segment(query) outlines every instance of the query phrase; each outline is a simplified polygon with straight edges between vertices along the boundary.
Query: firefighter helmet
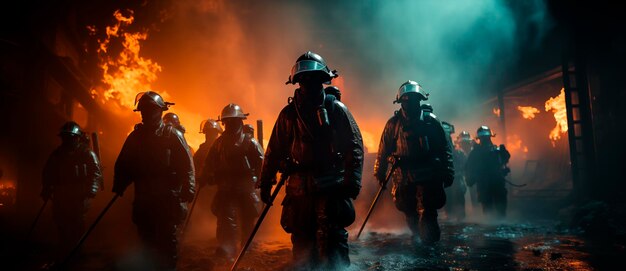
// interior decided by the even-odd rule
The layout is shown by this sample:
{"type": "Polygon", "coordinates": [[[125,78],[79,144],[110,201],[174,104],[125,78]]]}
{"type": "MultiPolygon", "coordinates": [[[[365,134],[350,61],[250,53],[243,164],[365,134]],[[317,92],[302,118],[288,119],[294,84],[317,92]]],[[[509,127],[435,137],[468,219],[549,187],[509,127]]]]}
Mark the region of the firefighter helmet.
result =
{"type": "Polygon", "coordinates": [[[432,105],[428,103],[425,103],[420,105],[420,109],[426,112],[434,113],[432,112],[434,111],[432,105]]]}
{"type": "Polygon", "coordinates": [[[243,127],[243,133],[250,134],[250,135],[254,135],[254,127],[250,124],[245,124],[243,127]]]}
{"type": "Polygon", "coordinates": [[[169,124],[175,127],[177,127],[181,125],[180,119],[179,118],[177,114],[170,112],[163,116],[163,121],[165,124],[169,124]]]}
{"type": "Polygon", "coordinates": [[[495,134],[491,132],[493,131],[487,126],[483,125],[484,126],[480,126],[477,130],[477,137],[495,137],[495,134]]]}
{"type": "Polygon", "coordinates": [[[76,122],[72,121],[68,121],[61,127],[58,135],[60,136],[62,135],[81,136],[83,133],[80,127],[76,122]]]}
{"type": "Polygon", "coordinates": [[[457,140],[460,141],[472,141],[472,139],[468,131],[463,131],[457,136],[457,140]]]}
{"type": "Polygon", "coordinates": [[[200,133],[202,133],[207,134],[210,130],[214,130],[218,132],[218,133],[222,133],[223,131],[222,127],[220,125],[216,120],[212,119],[209,119],[202,122],[201,121],[200,129],[200,133]]]}
{"type": "Polygon", "coordinates": [[[218,120],[219,121],[223,121],[224,119],[231,118],[235,118],[246,119],[249,114],[244,114],[241,108],[236,104],[231,103],[224,107],[218,120]]]}
{"type": "Polygon", "coordinates": [[[410,80],[408,80],[408,81],[402,84],[398,90],[398,91],[395,102],[393,103],[400,103],[400,99],[404,96],[409,93],[417,93],[421,100],[428,100],[428,98],[429,94],[425,92],[425,91],[417,82],[410,80]]]}
{"type": "Polygon", "coordinates": [[[339,88],[335,86],[329,86],[325,88],[324,91],[326,95],[333,95],[336,99],[340,101],[341,99],[341,92],[339,88]]]}
{"type": "Polygon", "coordinates": [[[161,95],[153,91],[148,91],[144,92],[141,92],[136,95],[134,105],[135,103],[136,107],[133,111],[140,111],[144,109],[149,105],[155,105],[164,111],[168,110],[170,105],[174,105],[174,103],[167,102],[163,99],[161,95]]]}
{"type": "Polygon", "coordinates": [[[166,114],[163,117],[163,121],[165,125],[170,125],[182,132],[185,133],[186,131],[185,127],[181,124],[179,116],[176,114],[171,112],[166,114]]]}
{"type": "Polygon", "coordinates": [[[442,121],[441,123],[443,128],[448,134],[452,134],[455,133],[455,129],[454,125],[451,124],[445,121],[442,121]]]}
{"type": "Polygon", "coordinates": [[[330,70],[321,56],[315,53],[308,51],[299,57],[296,61],[295,65],[292,67],[291,72],[289,79],[285,84],[295,84],[299,82],[300,74],[306,72],[316,72],[321,74],[325,84],[329,84],[332,79],[338,76],[336,70],[330,70]]]}

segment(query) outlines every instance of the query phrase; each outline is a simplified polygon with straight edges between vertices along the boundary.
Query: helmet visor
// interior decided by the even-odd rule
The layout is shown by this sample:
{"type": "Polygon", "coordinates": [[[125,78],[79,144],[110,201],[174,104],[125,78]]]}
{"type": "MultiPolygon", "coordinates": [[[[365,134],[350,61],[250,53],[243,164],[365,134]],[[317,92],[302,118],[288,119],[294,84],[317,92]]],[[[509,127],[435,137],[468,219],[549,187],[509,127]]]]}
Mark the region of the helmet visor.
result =
{"type": "Polygon", "coordinates": [[[426,100],[428,99],[428,96],[418,84],[405,84],[401,86],[399,90],[398,101],[406,94],[409,93],[418,93],[421,97],[421,99],[426,100]]]}
{"type": "Polygon", "coordinates": [[[299,61],[292,67],[291,72],[291,77],[294,78],[294,76],[298,74],[303,72],[314,71],[323,71],[328,73],[328,68],[323,64],[316,61],[310,60],[301,60],[303,61],[299,61]]]}
{"type": "Polygon", "coordinates": [[[141,98],[147,93],[145,92],[141,92],[137,94],[134,101],[134,105],[136,106],[141,98]]]}
{"type": "Polygon", "coordinates": [[[491,137],[492,135],[491,131],[489,130],[481,130],[477,132],[477,136],[480,137],[491,137]]]}

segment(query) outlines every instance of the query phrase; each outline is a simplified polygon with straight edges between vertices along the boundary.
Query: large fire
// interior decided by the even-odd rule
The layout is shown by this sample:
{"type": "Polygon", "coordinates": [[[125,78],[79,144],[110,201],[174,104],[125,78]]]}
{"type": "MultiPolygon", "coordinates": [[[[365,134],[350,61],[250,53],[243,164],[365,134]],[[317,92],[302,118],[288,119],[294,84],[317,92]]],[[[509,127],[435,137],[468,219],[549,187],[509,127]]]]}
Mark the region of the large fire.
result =
{"type": "Polygon", "coordinates": [[[532,120],[536,115],[537,114],[541,112],[540,110],[534,107],[530,106],[518,106],[517,109],[522,113],[522,117],[525,119],[532,120]]]}
{"type": "Polygon", "coordinates": [[[564,89],[562,88],[559,95],[555,97],[549,98],[545,103],[545,108],[546,112],[551,111],[554,113],[554,117],[556,121],[556,126],[550,131],[549,137],[554,147],[556,141],[561,138],[561,134],[568,132],[568,127],[566,111],[565,100],[564,89]]]}
{"type": "Polygon", "coordinates": [[[528,153],[528,148],[522,141],[519,135],[515,134],[506,137],[506,146],[509,151],[514,154],[517,153],[521,152],[525,154],[528,153]]]}
{"type": "MultiPolygon", "coordinates": [[[[115,25],[106,27],[106,38],[103,40],[99,40],[100,48],[97,50],[101,61],[100,66],[103,72],[103,81],[108,87],[103,94],[105,101],[115,100],[122,107],[132,108],[135,95],[139,92],[151,90],[151,85],[157,78],[157,73],[162,70],[161,66],[149,59],[140,56],[141,42],[146,40],[148,36],[146,32],[130,32],[125,29],[134,22],[133,11],[128,11],[128,16],[123,15],[121,11],[117,10],[113,14],[116,20],[115,25]],[[121,42],[122,48],[119,54],[113,55],[109,50],[112,42],[117,42],[121,42]]],[[[88,29],[96,30],[92,27],[88,29]]],[[[163,95],[166,93],[159,93],[163,95]]]]}
{"type": "MultiPolygon", "coordinates": [[[[93,98],[103,97],[99,102],[117,104],[121,109],[126,110],[134,108],[134,99],[138,93],[149,90],[154,90],[151,85],[158,79],[158,72],[162,72],[162,67],[155,61],[140,54],[142,42],[148,38],[148,31],[138,32],[132,32],[127,29],[134,22],[133,11],[128,9],[127,16],[117,9],[113,15],[116,21],[114,25],[106,27],[106,38],[98,41],[99,45],[98,52],[103,77],[104,89],[93,89],[91,93],[93,98]],[[118,53],[110,48],[118,46],[122,49],[118,53]]],[[[189,144],[193,148],[199,146],[204,140],[203,136],[198,133],[198,125],[206,118],[187,109],[179,103],[170,109],[178,115],[182,123],[188,130],[186,137],[189,144]]],[[[170,96],[165,90],[155,90],[167,100],[170,100],[170,96]]],[[[93,25],[86,28],[94,34],[97,30],[93,25]]],[[[174,96],[172,101],[176,102],[174,96]]]]}

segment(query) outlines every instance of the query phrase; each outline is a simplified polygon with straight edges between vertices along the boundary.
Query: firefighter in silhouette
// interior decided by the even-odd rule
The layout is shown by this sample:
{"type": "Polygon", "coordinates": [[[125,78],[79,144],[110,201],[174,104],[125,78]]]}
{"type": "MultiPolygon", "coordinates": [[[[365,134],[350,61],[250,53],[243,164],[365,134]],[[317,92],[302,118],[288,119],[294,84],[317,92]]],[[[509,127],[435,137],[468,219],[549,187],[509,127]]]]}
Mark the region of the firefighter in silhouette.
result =
{"type": "Polygon", "coordinates": [[[452,136],[455,132],[454,125],[444,121],[442,121],[442,125],[448,136],[452,153],[454,169],[455,169],[454,180],[453,184],[450,187],[446,188],[447,201],[445,207],[446,212],[449,220],[463,221],[465,217],[465,194],[467,190],[466,184],[464,178],[464,171],[465,163],[467,159],[466,156],[462,150],[455,148],[455,145],[452,140],[452,136]]]}
{"type": "Polygon", "coordinates": [[[121,196],[130,184],[134,183],[134,198],[132,219],[136,226],[140,237],[149,255],[154,258],[155,269],[175,269],[177,257],[177,241],[176,229],[186,216],[186,202],[192,201],[195,193],[195,186],[194,169],[189,149],[181,131],[163,123],[161,116],[172,103],[165,102],[159,93],[148,91],[139,94],[136,98],[135,103],[137,107],[135,111],[141,111],[142,123],[135,126],[135,130],[130,133],[124,144],[115,164],[115,168],[113,192],[121,196]]]}
{"type": "Polygon", "coordinates": [[[196,177],[198,177],[198,181],[200,186],[206,185],[206,183],[202,183],[202,179],[199,178],[203,171],[205,161],[211,147],[214,142],[223,131],[222,127],[220,125],[216,120],[212,119],[207,119],[201,123],[200,132],[205,135],[205,141],[199,147],[196,153],[194,154],[193,159],[196,172],[196,177]]]}
{"type": "Polygon", "coordinates": [[[67,253],[70,248],[77,243],[84,231],[84,217],[89,208],[90,200],[95,197],[102,179],[101,169],[98,158],[88,145],[83,143],[84,133],[76,122],[70,121],[62,126],[59,133],[62,143],[50,156],[43,170],[43,189],[40,196],[45,200],[51,199],[53,204],[53,216],[58,229],[61,248],[59,253],[67,253]]]}
{"type": "Polygon", "coordinates": [[[258,209],[259,198],[255,190],[256,182],[260,173],[263,160],[263,151],[261,146],[254,137],[245,134],[243,121],[247,116],[237,104],[229,104],[222,110],[220,122],[224,123],[225,129],[221,136],[216,139],[212,146],[206,159],[204,170],[202,177],[208,184],[217,186],[217,191],[210,208],[217,219],[216,235],[219,245],[216,251],[216,255],[225,257],[228,261],[233,261],[237,251],[237,237],[239,229],[240,241],[244,244],[254,225],[259,214],[258,209]]]}
{"type": "Polygon", "coordinates": [[[288,83],[300,85],[294,95],[280,113],[274,126],[267,148],[260,184],[262,201],[269,204],[270,190],[275,181],[276,174],[279,169],[289,175],[286,185],[286,195],[282,203],[281,225],[286,232],[291,234],[294,269],[299,270],[315,269],[326,270],[345,267],[350,264],[347,232],[344,228],[352,224],[355,218],[355,213],[352,201],[360,193],[363,156],[363,145],[359,128],[347,107],[333,96],[325,94],[323,84],[329,84],[332,79],[337,77],[336,72],[330,70],[321,56],[309,51],[298,58],[291,71],[288,83]]]}
{"type": "Polygon", "coordinates": [[[470,134],[466,131],[463,131],[457,136],[456,143],[461,151],[462,150],[465,154],[467,157],[471,151],[474,146],[474,142],[472,139],[470,134]]]}
{"type": "MultiPolygon", "coordinates": [[[[181,124],[179,116],[176,114],[171,112],[167,112],[163,117],[163,122],[165,125],[169,125],[173,127],[179,131],[184,135],[186,131],[185,127],[181,124]]],[[[190,146],[188,146],[192,157],[196,154],[195,153],[194,149],[190,146]]]]}
{"type": "MultiPolygon", "coordinates": [[[[467,161],[469,154],[475,145],[475,142],[472,138],[469,132],[463,131],[457,135],[456,142],[457,148],[462,151],[467,161]]],[[[478,207],[479,203],[478,202],[477,195],[476,186],[469,186],[466,181],[466,187],[469,192],[470,199],[471,205],[473,210],[478,207]]],[[[462,168],[455,168],[455,170],[462,171],[463,177],[465,181],[465,163],[462,168]]]]}
{"type": "Polygon", "coordinates": [[[479,142],[473,148],[468,157],[466,167],[466,179],[469,186],[477,185],[478,200],[482,205],[483,213],[489,216],[493,216],[497,218],[502,218],[506,215],[507,199],[507,191],[505,187],[506,182],[505,177],[510,171],[507,165],[511,155],[506,149],[504,145],[497,146],[492,143],[491,138],[495,136],[489,127],[485,126],[480,126],[477,131],[477,135],[479,142]]]}
{"type": "Polygon", "coordinates": [[[437,209],[444,207],[446,200],[444,188],[452,185],[454,178],[454,169],[448,137],[439,120],[430,112],[420,107],[420,102],[426,100],[428,96],[417,82],[409,80],[401,85],[394,103],[400,103],[401,107],[387,122],[381,137],[377,159],[375,163],[374,172],[376,178],[382,184],[389,169],[389,156],[397,164],[392,176],[393,185],[392,193],[396,208],[405,214],[407,223],[413,234],[413,240],[417,242],[418,238],[425,244],[431,244],[440,240],[440,230],[437,219],[437,209]]]}

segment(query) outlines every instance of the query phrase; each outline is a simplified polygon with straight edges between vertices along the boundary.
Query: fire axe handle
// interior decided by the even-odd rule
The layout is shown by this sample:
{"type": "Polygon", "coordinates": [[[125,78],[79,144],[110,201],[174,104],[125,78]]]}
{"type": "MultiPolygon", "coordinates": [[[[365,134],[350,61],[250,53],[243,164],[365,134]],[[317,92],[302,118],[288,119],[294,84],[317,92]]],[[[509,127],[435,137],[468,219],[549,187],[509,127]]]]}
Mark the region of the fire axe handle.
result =
{"type": "Polygon", "coordinates": [[[72,250],[68,256],[61,262],[60,266],[61,268],[67,264],[72,257],[79,249],[82,245],[86,239],[94,229],[103,217],[108,211],[118,198],[119,196],[117,193],[110,201],[104,209],[99,215],[89,228],[82,236],[75,247],[72,250]]]}
{"type": "Polygon", "coordinates": [[[284,184],[288,176],[289,175],[283,172],[281,175],[280,180],[276,186],[271,196],[270,200],[270,204],[266,204],[253,229],[247,241],[241,250],[237,258],[234,262],[230,270],[230,271],[234,271],[239,263],[243,257],[249,246],[253,240],[264,219],[272,205],[279,192],[281,188],[284,184]]]}
{"type": "Polygon", "coordinates": [[[367,214],[363,223],[357,235],[356,239],[360,239],[359,238],[368,220],[372,213],[375,206],[381,195],[383,190],[385,189],[389,180],[397,166],[397,158],[393,159],[395,158],[389,157],[392,159],[389,159],[392,164],[392,166],[387,175],[383,183],[379,189],[372,203],[371,204],[367,214]]]}

